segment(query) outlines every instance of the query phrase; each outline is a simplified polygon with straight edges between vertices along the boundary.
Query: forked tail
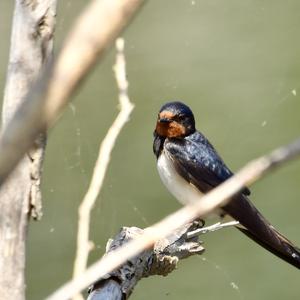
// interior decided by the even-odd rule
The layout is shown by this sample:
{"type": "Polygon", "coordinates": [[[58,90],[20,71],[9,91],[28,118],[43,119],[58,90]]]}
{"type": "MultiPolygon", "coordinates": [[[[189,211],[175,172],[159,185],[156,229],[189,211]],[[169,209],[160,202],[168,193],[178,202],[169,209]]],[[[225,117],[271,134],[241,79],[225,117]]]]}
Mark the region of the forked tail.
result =
{"type": "Polygon", "coordinates": [[[266,249],[287,262],[300,269],[300,249],[287,239],[274,228],[261,214],[248,199],[245,195],[236,195],[232,201],[223,208],[225,212],[235,219],[241,224],[237,226],[239,230],[266,249]]]}

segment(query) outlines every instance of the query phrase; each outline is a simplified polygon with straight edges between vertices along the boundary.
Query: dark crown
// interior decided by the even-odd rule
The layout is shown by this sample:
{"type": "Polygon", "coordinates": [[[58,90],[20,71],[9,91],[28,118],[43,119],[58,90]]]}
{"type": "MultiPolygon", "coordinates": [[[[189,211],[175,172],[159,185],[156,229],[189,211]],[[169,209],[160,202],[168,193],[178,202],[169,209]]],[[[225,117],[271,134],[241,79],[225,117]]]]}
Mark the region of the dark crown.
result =
{"type": "Polygon", "coordinates": [[[192,117],[190,118],[194,119],[194,116],[191,110],[188,106],[183,103],[178,101],[173,101],[175,102],[169,102],[165,104],[161,107],[160,112],[167,111],[171,112],[175,115],[183,115],[187,117],[192,117]]]}

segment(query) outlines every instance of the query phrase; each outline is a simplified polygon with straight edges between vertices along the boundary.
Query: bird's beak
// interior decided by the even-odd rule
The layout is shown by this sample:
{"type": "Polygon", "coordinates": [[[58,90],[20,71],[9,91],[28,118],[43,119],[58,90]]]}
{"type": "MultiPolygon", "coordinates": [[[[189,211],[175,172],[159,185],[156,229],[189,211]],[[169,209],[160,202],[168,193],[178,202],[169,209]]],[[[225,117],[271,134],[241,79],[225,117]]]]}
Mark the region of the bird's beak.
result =
{"type": "Polygon", "coordinates": [[[170,123],[173,121],[171,119],[167,118],[160,118],[158,121],[161,123],[170,123]]]}

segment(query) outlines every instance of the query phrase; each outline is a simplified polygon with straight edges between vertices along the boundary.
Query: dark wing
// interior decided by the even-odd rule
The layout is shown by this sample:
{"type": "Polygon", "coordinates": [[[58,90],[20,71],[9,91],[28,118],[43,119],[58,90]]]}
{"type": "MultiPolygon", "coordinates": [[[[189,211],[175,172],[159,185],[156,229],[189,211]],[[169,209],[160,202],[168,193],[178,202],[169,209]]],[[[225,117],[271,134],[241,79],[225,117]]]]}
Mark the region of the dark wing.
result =
{"type": "MultiPolygon", "coordinates": [[[[231,171],[226,166],[218,154],[213,147],[201,133],[197,132],[186,138],[179,140],[166,140],[164,146],[166,153],[172,160],[177,171],[189,182],[195,185],[201,191],[205,193],[218,185],[233,175],[231,171]]],[[[261,214],[245,196],[251,193],[246,187],[241,194],[235,195],[231,201],[223,207],[224,212],[228,214],[241,224],[236,227],[245,234],[263,247],[289,263],[300,269],[300,250],[274,228],[261,214]]]]}
{"type": "MultiPolygon", "coordinates": [[[[205,193],[217,186],[232,176],[233,174],[224,163],[216,151],[206,138],[200,132],[195,132],[195,133],[183,139],[165,140],[165,146],[166,153],[171,158],[177,171],[189,182],[196,186],[201,192],[205,193]]],[[[245,188],[242,194],[249,195],[250,193],[249,188],[245,188]]]]}
{"type": "MultiPolygon", "coordinates": [[[[187,138],[174,140],[166,140],[164,146],[166,153],[172,160],[176,169],[186,180],[194,185],[201,191],[205,193],[220,184],[233,175],[231,171],[226,166],[213,147],[204,136],[197,132],[187,138]]],[[[287,239],[277,231],[270,224],[251,203],[246,196],[251,193],[246,187],[242,193],[235,195],[229,203],[223,207],[224,212],[230,215],[241,223],[236,227],[249,237],[268,250],[284,260],[300,269],[300,250],[287,239]]]]}

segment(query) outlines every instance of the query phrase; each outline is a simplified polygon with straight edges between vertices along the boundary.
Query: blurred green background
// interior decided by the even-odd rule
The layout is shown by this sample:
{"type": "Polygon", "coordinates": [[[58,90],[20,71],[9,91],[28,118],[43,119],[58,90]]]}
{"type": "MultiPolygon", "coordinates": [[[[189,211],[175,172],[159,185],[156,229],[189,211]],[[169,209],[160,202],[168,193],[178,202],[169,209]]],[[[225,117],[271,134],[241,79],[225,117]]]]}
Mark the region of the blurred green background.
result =
{"type": "MultiPolygon", "coordinates": [[[[248,161],[282,144],[287,143],[300,135],[300,2],[296,0],[279,1],[239,0],[188,0],[149,1],[125,33],[130,95],[136,106],[130,121],[123,130],[114,150],[103,190],[93,211],[91,237],[97,247],[91,254],[90,263],[103,255],[107,239],[115,235],[121,226],[148,226],[180,207],[159,181],[152,149],[152,133],[158,109],[167,100],[179,99],[191,106],[195,114],[198,127],[214,144],[234,172],[248,161]]],[[[100,143],[117,113],[117,91],[112,71],[115,53],[112,49],[101,64],[96,67],[49,135],[43,178],[44,216],[40,222],[31,222],[29,230],[27,269],[27,295],[30,300],[42,299],[70,278],[74,259],[77,224],[77,208],[87,188],[100,143]]],[[[206,254],[180,262],[178,269],[166,278],[154,277],[142,280],[135,289],[132,299],[249,299],[300,299],[299,271],[268,253],[232,228],[203,236],[206,254]]],[[[251,199],[279,230],[300,246],[300,200],[300,161],[295,161],[252,186],[251,199]]],[[[13,1],[1,0],[0,5],[0,88],[3,92],[9,47],[13,1]]],[[[62,41],[76,17],[87,3],[82,0],[59,1],[56,36],[56,51],[60,46],[62,41]]]]}

